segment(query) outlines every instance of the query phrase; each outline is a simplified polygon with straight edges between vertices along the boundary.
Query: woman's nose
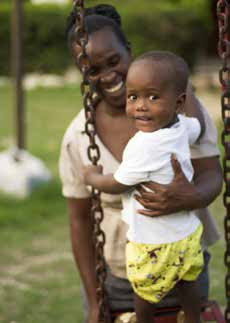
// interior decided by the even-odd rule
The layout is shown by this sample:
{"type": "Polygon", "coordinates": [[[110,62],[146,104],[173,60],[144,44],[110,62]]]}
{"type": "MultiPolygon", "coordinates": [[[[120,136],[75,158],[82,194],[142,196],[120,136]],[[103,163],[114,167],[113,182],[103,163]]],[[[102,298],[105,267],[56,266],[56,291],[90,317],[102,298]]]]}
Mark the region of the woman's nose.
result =
{"type": "Polygon", "coordinates": [[[116,75],[117,74],[113,71],[109,71],[102,73],[100,77],[100,81],[103,83],[110,83],[115,79],[116,75]]]}

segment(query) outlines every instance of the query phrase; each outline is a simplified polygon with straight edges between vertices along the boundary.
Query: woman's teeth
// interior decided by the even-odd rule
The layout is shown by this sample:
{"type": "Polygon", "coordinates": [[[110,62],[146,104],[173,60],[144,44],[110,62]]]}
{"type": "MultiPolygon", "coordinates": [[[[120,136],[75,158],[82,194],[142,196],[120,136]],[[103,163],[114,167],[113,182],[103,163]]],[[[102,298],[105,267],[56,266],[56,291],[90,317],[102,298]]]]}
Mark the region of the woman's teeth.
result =
{"type": "Polygon", "coordinates": [[[113,93],[121,89],[123,85],[123,81],[122,81],[116,85],[115,86],[105,90],[107,91],[105,92],[112,93],[113,93]]]}

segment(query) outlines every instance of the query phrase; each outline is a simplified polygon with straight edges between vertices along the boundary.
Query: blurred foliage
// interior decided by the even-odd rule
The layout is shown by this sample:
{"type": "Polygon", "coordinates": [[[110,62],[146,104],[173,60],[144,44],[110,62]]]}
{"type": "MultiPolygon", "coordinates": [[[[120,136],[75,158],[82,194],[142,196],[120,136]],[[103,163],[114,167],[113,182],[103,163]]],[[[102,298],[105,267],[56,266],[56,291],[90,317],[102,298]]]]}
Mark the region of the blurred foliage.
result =
{"type": "MultiPolygon", "coordinates": [[[[23,37],[24,43],[24,68],[26,72],[39,71],[60,73],[71,64],[71,59],[67,49],[64,34],[66,19],[70,9],[69,7],[63,7],[52,5],[32,5],[28,3],[24,7],[24,33],[23,37]]],[[[7,5],[0,5],[0,19],[1,23],[0,32],[0,38],[5,46],[1,46],[0,57],[0,74],[9,74],[10,66],[9,57],[10,59],[10,16],[12,8],[7,5]]]]}
{"type": "MultiPolygon", "coordinates": [[[[132,44],[134,55],[137,55],[145,51],[155,49],[170,50],[184,57],[192,68],[197,58],[206,53],[210,39],[210,33],[212,26],[209,4],[208,0],[166,0],[162,1],[136,0],[127,0],[121,4],[119,0],[113,0],[109,1],[103,1],[116,6],[122,17],[124,30],[132,44]]],[[[61,6],[48,4],[44,5],[33,5],[27,2],[24,6],[24,31],[24,63],[26,72],[39,71],[61,73],[72,63],[71,56],[68,51],[64,35],[66,18],[71,9],[70,5],[61,6]]],[[[1,45],[0,58],[0,75],[9,74],[10,67],[10,16],[12,9],[9,4],[0,3],[0,19],[1,23],[0,32],[1,45]]],[[[95,0],[87,0],[87,6],[102,2],[95,0]]]]}

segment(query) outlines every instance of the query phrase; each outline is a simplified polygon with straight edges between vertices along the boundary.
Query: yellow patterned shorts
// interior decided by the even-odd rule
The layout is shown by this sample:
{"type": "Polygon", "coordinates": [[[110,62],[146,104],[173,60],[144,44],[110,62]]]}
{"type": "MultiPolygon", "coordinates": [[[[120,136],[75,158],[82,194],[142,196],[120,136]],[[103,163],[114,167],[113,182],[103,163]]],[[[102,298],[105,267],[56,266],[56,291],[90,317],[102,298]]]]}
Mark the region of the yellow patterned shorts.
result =
{"type": "Polygon", "coordinates": [[[133,242],[128,242],[126,248],[126,264],[127,276],[136,294],[151,303],[158,303],[175,285],[179,280],[192,281],[196,280],[202,269],[203,265],[203,254],[201,248],[200,241],[203,229],[201,224],[193,233],[184,239],[179,241],[167,244],[141,244],[133,242]]]}

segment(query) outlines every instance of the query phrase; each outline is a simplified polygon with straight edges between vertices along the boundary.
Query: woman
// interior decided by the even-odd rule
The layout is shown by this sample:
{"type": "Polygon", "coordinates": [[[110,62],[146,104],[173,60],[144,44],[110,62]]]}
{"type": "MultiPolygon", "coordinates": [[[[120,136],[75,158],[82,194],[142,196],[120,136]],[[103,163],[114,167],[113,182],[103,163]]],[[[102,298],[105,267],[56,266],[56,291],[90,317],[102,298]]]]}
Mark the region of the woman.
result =
{"type": "MultiPolygon", "coordinates": [[[[102,164],[105,173],[113,173],[117,168],[121,159],[123,150],[126,144],[136,131],[125,113],[125,81],[129,65],[131,61],[131,49],[119,25],[121,20],[113,7],[103,5],[87,11],[86,23],[89,36],[87,52],[91,62],[91,69],[90,78],[95,84],[98,95],[100,99],[96,107],[97,142],[101,152],[100,164],[102,164]]],[[[92,225],[89,212],[91,204],[89,189],[83,184],[82,168],[89,163],[87,155],[88,139],[84,131],[85,118],[82,110],[68,128],[63,141],[60,160],[60,172],[63,184],[63,194],[67,199],[68,212],[70,217],[71,237],[74,256],[82,279],[89,307],[88,323],[97,323],[98,307],[96,300],[96,288],[94,254],[92,238],[92,225]]],[[[154,194],[145,192],[143,188],[139,189],[141,196],[136,198],[149,210],[141,212],[150,216],[162,215],[182,210],[200,209],[206,207],[220,193],[222,181],[216,142],[216,133],[212,123],[205,110],[204,115],[206,123],[206,131],[199,144],[191,149],[193,166],[195,173],[193,185],[187,181],[176,160],[172,160],[175,176],[171,184],[165,186],[150,182],[148,186],[155,190],[154,194]]],[[[104,220],[102,226],[106,234],[105,256],[108,267],[107,289],[110,299],[111,308],[116,309],[124,307],[128,308],[132,306],[132,291],[126,279],[125,272],[125,259],[124,254],[126,239],[126,226],[121,222],[120,215],[121,206],[119,196],[114,196],[102,193],[101,197],[104,209],[104,220]]],[[[219,237],[207,211],[199,211],[205,228],[204,244],[208,245],[214,242],[219,237]]],[[[80,49],[76,44],[74,34],[76,13],[72,12],[68,32],[69,44],[74,58],[76,59],[80,49]]],[[[186,113],[191,116],[199,103],[189,87],[187,95],[186,113]]],[[[166,305],[170,297],[166,297],[163,301],[166,305]]],[[[207,297],[207,288],[202,295],[207,297]]]]}

